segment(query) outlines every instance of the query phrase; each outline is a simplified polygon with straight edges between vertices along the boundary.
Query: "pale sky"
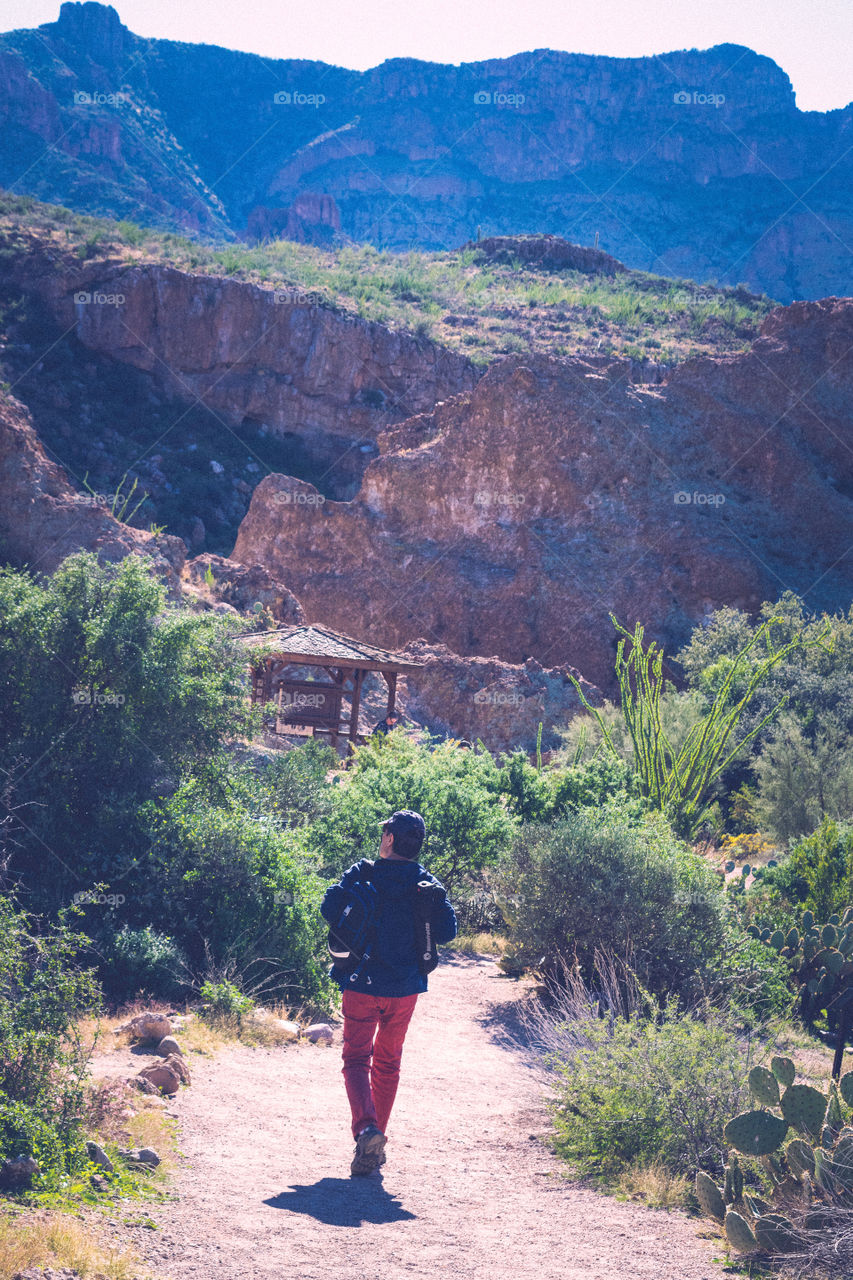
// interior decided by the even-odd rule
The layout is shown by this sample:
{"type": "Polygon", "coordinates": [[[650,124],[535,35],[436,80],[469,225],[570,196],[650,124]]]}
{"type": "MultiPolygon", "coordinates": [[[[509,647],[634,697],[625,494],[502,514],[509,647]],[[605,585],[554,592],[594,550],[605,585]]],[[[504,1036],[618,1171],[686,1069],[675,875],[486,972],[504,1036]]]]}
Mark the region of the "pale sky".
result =
{"type": "MultiPolygon", "coordinates": [[[[743,44],[774,59],[791,78],[801,110],[827,110],[847,105],[853,98],[853,0],[583,0],[386,0],[189,0],[116,0],[115,6],[126,26],[139,35],[218,45],[274,57],[315,59],[355,69],[372,67],[388,58],[406,56],[440,62],[469,62],[542,48],[617,56],[637,56],[724,43],[743,44]]],[[[0,0],[0,30],[41,25],[57,18],[60,0],[0,0]]]]}

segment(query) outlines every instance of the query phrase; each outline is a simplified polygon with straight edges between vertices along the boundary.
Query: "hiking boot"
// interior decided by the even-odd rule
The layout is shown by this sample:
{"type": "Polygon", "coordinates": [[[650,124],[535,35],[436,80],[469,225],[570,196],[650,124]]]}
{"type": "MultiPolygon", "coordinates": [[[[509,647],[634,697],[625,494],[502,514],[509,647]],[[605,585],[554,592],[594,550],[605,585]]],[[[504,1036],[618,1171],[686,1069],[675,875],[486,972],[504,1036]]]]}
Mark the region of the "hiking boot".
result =
{"type": "Polygon", "coordinates": [[[355,1152],[351,1165],[351,1176],[367,1176],[380,1168],[385,1162],[385,1151],[386,1137],[376,1126],[370,1125],[361,1132],[357,1139],[355,1152]]]}

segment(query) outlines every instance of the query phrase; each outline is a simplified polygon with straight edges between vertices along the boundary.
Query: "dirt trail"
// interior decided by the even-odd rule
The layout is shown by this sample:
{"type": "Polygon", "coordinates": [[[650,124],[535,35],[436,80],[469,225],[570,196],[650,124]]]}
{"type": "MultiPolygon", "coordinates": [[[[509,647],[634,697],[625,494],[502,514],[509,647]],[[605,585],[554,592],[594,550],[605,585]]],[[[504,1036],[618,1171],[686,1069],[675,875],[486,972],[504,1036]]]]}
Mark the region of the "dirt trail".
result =
{"type": "Polygon", "coordinates": [[[340,1034],[333,1047],[306,1046],[269,1050],[235,1049],[193,1066],[193,1088],[183,1091],[179,1106],[183,1165],[177,1177],[178,1200],[154,1211],[162,1230],[140,1241],[157,1275],[182,1280],[258,1280],[285,1275],[301,1280],[357,1280],[374,1275],[469,1280],[645,1280],[716,1280],[725,1273],[712,1259],[720,1247],[698,1237],[696,1222],[603,1197],[566,1180],[563,1167],[533,1136],[548,1127],[540,1087],[520,1054],[498,1044],[489,1023],[517,997],[517,986],[503,978],[492,961],[450,959],[432,976],[430,993],[420,999],[405,1047],[401,1087],[389,1130],[388,1157],[383,1179],[352,1180],[347,1176],[352,1149],[340,1065],[340,1034]]]}

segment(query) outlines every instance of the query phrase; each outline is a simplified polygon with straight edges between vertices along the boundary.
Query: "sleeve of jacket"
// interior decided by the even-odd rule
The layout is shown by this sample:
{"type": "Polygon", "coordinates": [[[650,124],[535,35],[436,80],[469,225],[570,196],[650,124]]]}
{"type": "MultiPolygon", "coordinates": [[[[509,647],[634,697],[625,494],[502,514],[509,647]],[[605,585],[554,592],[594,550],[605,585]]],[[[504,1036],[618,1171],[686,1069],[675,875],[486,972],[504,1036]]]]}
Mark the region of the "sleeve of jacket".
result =
{"type": "Polygon", "coordinates": [[[331,922],[337,915],[343,904],[348,886],[358,876],[358,864],[355,864],[344,873],[339,883],[330,886],[326,891],[320,907],[320,913],[327,922],[331,922]]]}
{"type": "Polygon", "coordinates": [[[449,900],[445,896],[445,901],[441,907],[433,924],[435,941],[439,944],[448,943],[456,937],[458,931],[456,914],[449,900]]]}

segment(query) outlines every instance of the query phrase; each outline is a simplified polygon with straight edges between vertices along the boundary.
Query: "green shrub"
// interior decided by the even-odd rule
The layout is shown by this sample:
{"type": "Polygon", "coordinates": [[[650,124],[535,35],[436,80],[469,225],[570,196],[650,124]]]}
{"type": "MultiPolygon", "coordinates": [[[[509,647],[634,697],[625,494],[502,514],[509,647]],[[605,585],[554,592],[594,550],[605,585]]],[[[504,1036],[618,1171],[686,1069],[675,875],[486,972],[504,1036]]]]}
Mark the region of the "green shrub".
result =
{"type": "Polygon", "coordinates": [[[450,742],[431,746],[398,733],[372,739],[357,751],[351,769],[334,791],[334,805],[329,815],[313,824],[308,837],[321,860],[325,875],[336,875],[360,858],[377,856],[381,822],[397,809],[412,808],[423,815],[429,835],[420,857],[451,891],[468,876],[493,863],[510,842],[518,822],[500,802],[500,770],[488,752],[461,750],[450,742]]]}
{"type": "Polygon", "coordinates": [[[723,899],[718,881],[705,862],[677,840],[661,817],[648,818],[638,827],[628,826],[615,805],[597,812],[584,810],[548,824],[528,823],[518,833],[511,850],[502,860],[495,879],[498,902],[511,928],[512,949],[522,962],[537,963],[544,955],[547,965],[575,955],[587,973],[599,948],[631,959],[643,982],[655,992],[687,992],[721,944],[723,899]]]}
{"type": "Polygon", "coordinates": [[[708,1022],[668,1010],[659,1021],[589,1018],[574,1028],[572,1042],[552,1060],[557,1094],[555,1108],[556,1150],[582,1172],[611,1176],[634,1162],[660,1162],[673,1172],[687,1172],[698,1167],[719,1168],[724,1124],[744,1099],[744,1054],[733,1032],[711,1018],[708,1022]]]}
{"type": "Polygon", "coordinates": [[[796,997],[789,965],[781,955],[763,943],[744,934],[739,926],[727,925],[724,943],[718,955],[710,958],[706,990],[715,1002],[725,1006],[731,1015],[751,1026],[759,1025],[773,1019],[791,1016],[796,997]]]}
{"type": "Polygon", "coordinates": [[[142,995],[155,996],[165,999],[175,999],[187,986],[186,959],[174,940],[148,927],[133,929],[125,925],[119,931],[100,940],[99,951],[101,956],[100,975],[106,995],[117,1003],[142,995]]]}
{"type": "Polygon", "coordinates": [[[200,995],[203,1002],[205,1015],[214,1019],[221,1018],[241,1017],[249,1012],[253,1006],[252,998],[245,994],[233,983],[227,980],[222,980],[218,982],[206,981],[201,985],[200,995]]]}
{"type": "Polygon", "coordinates": [[[208,773],[221,761],[223,741],[248,727],[244,658],[235,652],[222,619],[192,615],[167,606],[164,591],[139,558],[131,556],[119,564],[99,565],[92,554],[69,557],[50,579],[42,583],[24,573],[0,569],[0,683],[7,691],[0,731],[0,757],[19,763],[16,803],[27,806],[12,855],[11,871],[41,909],[56,909],[99,883],[116,890],[123,875],[147,849],[147,834],[139,819],[140,805],[164,789],[173,788],[183,773],[208,773]]]}
{"type": "Polygon", "coordinates": [[[326,999],[330,990],[326,967],[324,926],[318,910],[325,886],[314,870],[304,843],[304,829],[285,830],[274,816],[250,811],[238,795],[216,803],[199,783],[187,783],[165,802],[149,808],[151,851],[139,874],[140,886],[147,885],[148,897],[136,906],[165,929],[186,954],[190,973],[197,975],[236,966],[253,987],[259,984],[289,1000],[326,999]]]}
{"type": "Polygon", "coordinates": [[[83,1159],[77,1117],[81,1107],[86,1056],[73,1034],[74,1018],[98,1005],[99,993],[91,972],[80,967],[79,959],[88,940],[72,931],[63,920],[43,932],[36,932],[36,924],[7,897],[0,897],[0,1159],[32,1153],[41,1164],[40,1185],[49,1186],[83,1159]]]}
{"type": "Polygon", "coordinates": [[[792,908],[798,919],[804,910],[811,910],[818,919],[825,920],[835,912],[843,913],[853,901],[853,824],[840,824],[826,818],[816,832],[797,841],[789,856],[780,865],[764,873],[768,892],[779,894],[792,908]]]}

